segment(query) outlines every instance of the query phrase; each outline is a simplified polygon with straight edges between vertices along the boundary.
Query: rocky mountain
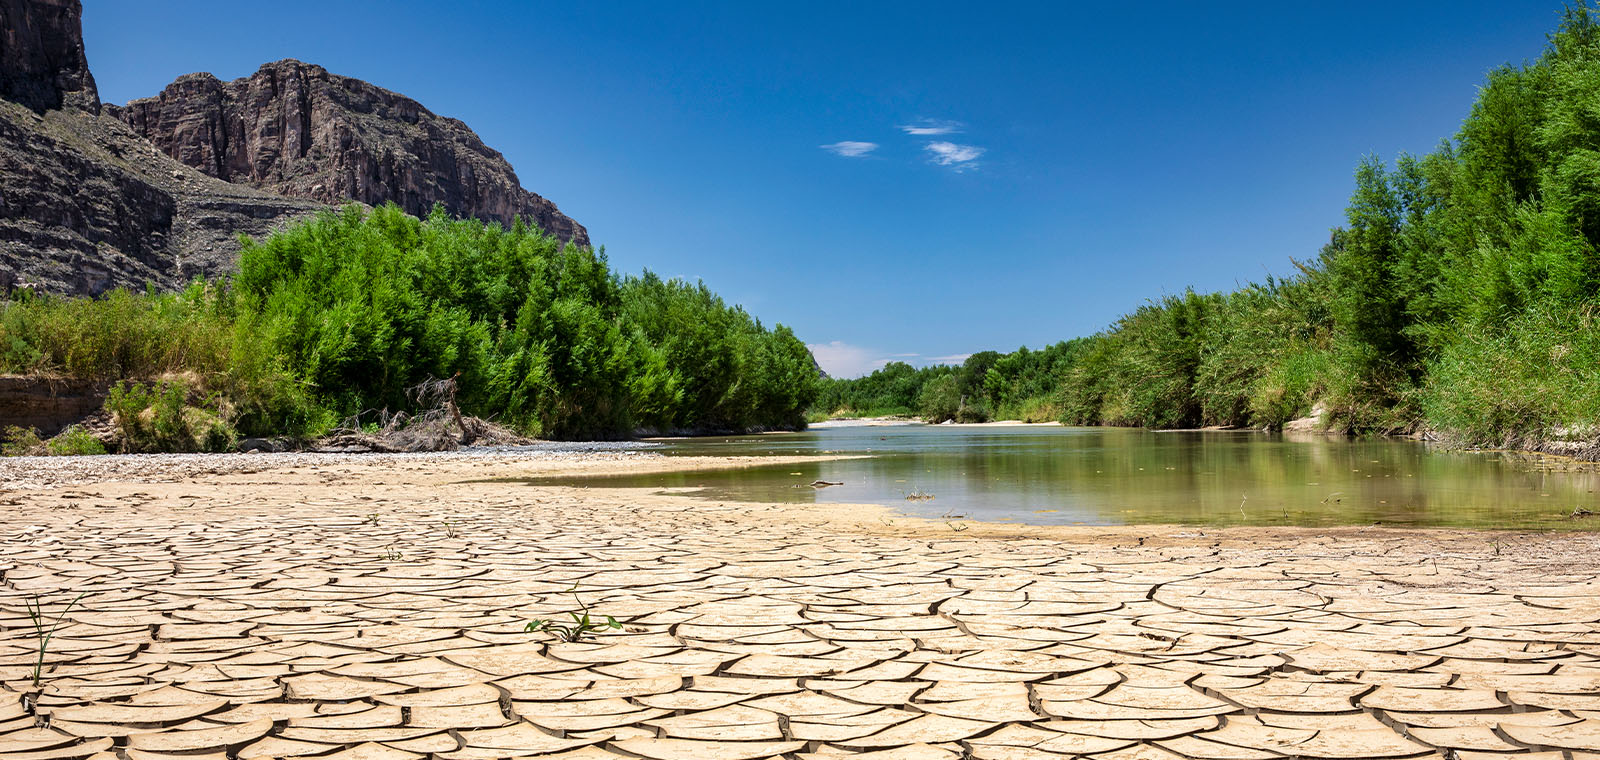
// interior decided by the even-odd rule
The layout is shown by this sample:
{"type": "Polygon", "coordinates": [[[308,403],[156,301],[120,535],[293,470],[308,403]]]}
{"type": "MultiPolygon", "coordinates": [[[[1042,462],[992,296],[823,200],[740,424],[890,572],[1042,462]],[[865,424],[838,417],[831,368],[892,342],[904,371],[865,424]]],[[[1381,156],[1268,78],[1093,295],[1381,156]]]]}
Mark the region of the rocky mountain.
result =
{"type": "Polygon", "coordinates": [[[37,113],[16,103],[0,101],[0,293],[22,285],[56,293],[97,294],[116,287],[142,289],[147,281],[171,288],[194,276],[222,273],[233,266],[238,250],[237,234],[262,235],[278,223],[310,214],[323,206],[216,180],[169,159],[114,118],[71,107],[37,113]]]}
{"type": "Polygon", "coordinates": [[[455,214],[506,222],[518,214],[565,238],[588,244],[586,231],[544,199],[522,189],[509,165],[460,122],[438,116],[402,96],[298,62],[271,63],[255,76],[225,84],[208,75],[184,76],[155,99],[136,101],[125,108],[101,106],[83,50],[79,0],[0,0],[0,215],[0,293],[24,286],[62,294],[98,294],[115,287],[176,286],[195,276],[224,273],[236,265],[239,233],[257,236],[335,203],[395,201],[412,213],[426,213],[437,200],[455,214]]]}
{"type": "Polygon", "coordinates": [[[208,73],[183,75],[157,96],[105,108],[174,159],[216,178],[332,205],[351,199],[373,205],[392,201],[412,215],[425,216],[437,202],[454,215],[511,225],[518,216],[561,238],[589,245],[587,231],[545,198],[524,189],[509,163],[459,120],[438,116],[412,99],[356,79],[334,75],[322,68],[291,59],[266,64],[251,76],[224,83],[208,73]]]}
{"type": "Polygon", "coordinates": [[[281,221],[309,213],[322,206],[216,180],[169,159],[115,118],[102,114],[93,78],[86,65],[81,34],[81,10],[77,0],[0,0],[0,63],[0,183],[0,292],[25,285],[52,292],[93,295],[118,286],[142,288],[147,281],[169,287],[195,275],[225,271],[235,260],[238,233],[262,234],[281,221]]]}
{"type": "Polygon", "coordinates": [[[0,0],[0,68],[0,98],[18,103],[37,112],[69,106],[94,111],[100,107],[94,80],[88,68],[81,35],[81,8],[77,0],[0,0]]]}

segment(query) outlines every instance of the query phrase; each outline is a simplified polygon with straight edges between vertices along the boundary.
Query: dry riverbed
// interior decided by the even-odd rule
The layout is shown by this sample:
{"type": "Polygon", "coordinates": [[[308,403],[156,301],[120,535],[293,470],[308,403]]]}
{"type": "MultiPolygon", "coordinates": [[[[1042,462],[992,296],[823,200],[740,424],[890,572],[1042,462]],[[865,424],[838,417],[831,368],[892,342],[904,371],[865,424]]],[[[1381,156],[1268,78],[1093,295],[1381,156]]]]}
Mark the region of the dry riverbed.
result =
{"type": "Polygon", "coordinates": [[[0,460],[0,756],[11,758],[487,758],[554,755],[573,760],[748,760],[868,754],[876,760],[1110,758],[1443,757],[1600,758],[1600,536],[1366,529],[1045,528],[909,519],[877,506],[739,504],[640,490],[535,486],[501,478],[750,465],[756,460],[670,458],[632,450],[495,454],[178,456],[0,460]],[[531,618],[561,618],[581,605],[625,624],[572,643],[523,629],[531,618]],[[26,607],[40,601],[46,627],[62,616],[33,685],[38,639],[26,607]]]}

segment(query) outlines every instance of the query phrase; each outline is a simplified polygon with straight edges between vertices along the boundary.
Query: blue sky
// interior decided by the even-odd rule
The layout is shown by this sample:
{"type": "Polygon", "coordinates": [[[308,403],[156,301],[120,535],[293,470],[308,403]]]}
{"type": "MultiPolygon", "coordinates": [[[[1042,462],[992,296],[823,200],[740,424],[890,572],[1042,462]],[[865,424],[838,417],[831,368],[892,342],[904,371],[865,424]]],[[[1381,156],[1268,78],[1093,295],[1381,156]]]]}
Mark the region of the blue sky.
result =
{"type": "Polygon", "coordinates": [[[462,119],[512,162],[524,183],[585,224],[619,270],[696,278],[766,321],[793,326],[832,374],[853,376],[893,358],[920,363],[1092,334],[1145,300],[1184,289],[1217,290],[1291,271],[1290,257],[1313,257],[1340,218],[1359,157],[1426,151],[1455,131],[1489,68],[1535,58],[1556,21],[1560,2],[1122,3],[940,3],[672,4],[280,0],[239,15],[209,2],[84,0],[86,49],[104,101],[117,102],[154,94],[179,74],[206,70],[226,79],[248,75],[264,62],[292,56],[414,97],[434,112],[462,119]]]}

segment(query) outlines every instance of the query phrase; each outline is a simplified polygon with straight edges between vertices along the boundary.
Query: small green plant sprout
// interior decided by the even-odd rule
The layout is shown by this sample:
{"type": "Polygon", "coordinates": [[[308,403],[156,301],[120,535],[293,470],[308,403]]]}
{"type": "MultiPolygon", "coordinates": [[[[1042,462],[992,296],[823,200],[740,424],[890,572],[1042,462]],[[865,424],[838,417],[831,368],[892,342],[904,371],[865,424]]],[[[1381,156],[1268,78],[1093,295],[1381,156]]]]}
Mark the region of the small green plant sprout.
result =
{"type": "Polygon", "coordinates": [[[604,616],[604,622],[593,621],[588,607],[577,594],[578,584],[567,591],[572,594],[581,612],[567,612],[573,622],[569,624],[543,619],[532,620],[525,627],[525,632],[547,632],[566,642],[576,642],[581,640],[584,635],[594,631],[609,629],[623,629],[623,624],[610,616],[604,616]]]}
{"type": "Polygon", "coordinates": [[[442,526],[448,538],[453,539],[457,537],[457,533],[455,529],[455,523],[452,521],[445,520],[447,521],[441,521],[440,525],[442,526]]]}
{"type": "Polygon", "coordinates": [[[402,561],[402,553],[391,544],[386,550],[384,557],[387,561],[393,562],[402,561]]]}
{"type": "Polygon", "coordinates": [[[364,523],[376,526],[379,524],[380,518],[380,513],[371,513],[366,516],[364,523]]]}
{"type": "Polygon", "coordinates": [[[946,525],[956,532],[961,532],[967,530],[970,526],[964,523],[954,523],[946,520],[946,525]]]}
{"type": "Polygon", "coordinates": [[[38,655],[32,673],[32,685],[37,688],[41,682],[43,668],[49,645],[56,631],[69,612],[88,592],[83,592],[73,599],[46,629],[42,602],[36,595],[25,601],[27,612],[35,630],[37,651],[38,655]]]}

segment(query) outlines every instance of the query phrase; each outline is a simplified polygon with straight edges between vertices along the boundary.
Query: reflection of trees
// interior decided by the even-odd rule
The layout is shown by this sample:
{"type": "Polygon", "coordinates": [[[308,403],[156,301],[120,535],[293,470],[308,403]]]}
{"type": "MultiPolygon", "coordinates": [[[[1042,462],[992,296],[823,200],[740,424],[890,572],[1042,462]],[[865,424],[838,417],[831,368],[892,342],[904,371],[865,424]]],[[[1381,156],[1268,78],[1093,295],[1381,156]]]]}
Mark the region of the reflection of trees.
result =
{"type": "MultiPolygon", "coordinates": [[[[1350,524],[1412,524],[1502,526],[1527,525],[1579,505],[1594,508],[1595,473],[1524,473],[1489,456],[1435,451],[1407,440],[1320,438],[1289,440],[1279,436],[1251,433],[1154,432],[1126,429],[929,429],[887,434],[881,428],[811,434],[805,438],[724,440],[715,453],[729,455],[761,450],[788,454],[807,450],[876,451],[875,458],[728,470],[587,479],[592,486],[705,487],[712,498],[789,502],[879,502],[934,517],[954,508],[979,519],[1006,516],[1028,521],[1350,524]],[[792,486],[818,479],[846,482],[821,491],[792,486]],[[902,497],[915,489],[937,495],[933,502],[907,503],[902,497]]],[[[689,443],[684,449],[709,448],[711,444],[689,443]]]]}

